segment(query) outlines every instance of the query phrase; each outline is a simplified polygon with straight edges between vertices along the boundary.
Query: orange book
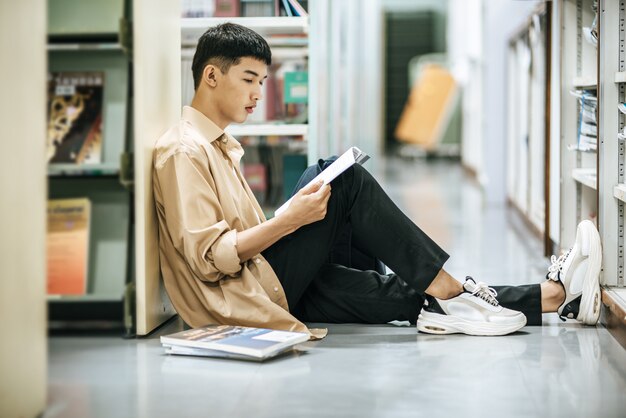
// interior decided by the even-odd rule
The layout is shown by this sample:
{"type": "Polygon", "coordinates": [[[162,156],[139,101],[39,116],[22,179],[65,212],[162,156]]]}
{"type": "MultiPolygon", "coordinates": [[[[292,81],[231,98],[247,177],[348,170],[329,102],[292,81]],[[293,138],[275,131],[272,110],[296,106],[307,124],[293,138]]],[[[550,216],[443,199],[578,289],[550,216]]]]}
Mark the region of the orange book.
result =
{"type": "Polygon", "coordinates": [[[86,293],[89,246],[90,215],[91,207],[90,201],[86,198],[49,200],[47,210],[47,293],[55,295],[81,295],[86,293]]]}

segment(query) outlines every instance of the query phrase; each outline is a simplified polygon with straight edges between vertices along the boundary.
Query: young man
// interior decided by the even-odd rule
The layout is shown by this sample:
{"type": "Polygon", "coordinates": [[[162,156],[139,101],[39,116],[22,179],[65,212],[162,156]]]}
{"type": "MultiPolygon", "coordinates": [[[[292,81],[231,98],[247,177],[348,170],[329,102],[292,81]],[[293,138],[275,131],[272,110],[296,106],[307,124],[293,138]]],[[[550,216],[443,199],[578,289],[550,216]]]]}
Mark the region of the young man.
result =
{"type": "Polygon", "coordinates": [[[191,105],[184,107],[181,121],[158,140],[154,152],[153,186],[158,217],[161,267],[167,292],[182,319],[193,328],[213,323],[261,327],[309,332],[314,337],[323,337],[326,330],[310,330],[300,321],[384,323],[394,320],[417,322],[418,331],[434,333],[462,333],[476,335],[505,335],[529,324],[541,324],[541,312],[555,312],[595,325],[599,312],[599,290],[600,246],[596,228],[588,221],[579,226],[575,247],[565,256],[554,260],[545,282],[535,285],[491,288],[470,278],[461,284],[442,269],[448,255],[400,211],[366,170],[357,165],[343,173],[331,185],[311,184],[298,191],[286,212],[267,221],[238,167],[244,151],[238,142],[223,130],[231,123],[243,123],[261,99],[261,86],[266,78],[272,55],[264,38],[244,27],[228,23],[209,29],[199,40],[192,67],[196,92],[191,105]],[[348,224],[355,240],[366,253],[383,261],[397,274],[384,275],[329,263],[329,256],[338,234],[348,224]]]}

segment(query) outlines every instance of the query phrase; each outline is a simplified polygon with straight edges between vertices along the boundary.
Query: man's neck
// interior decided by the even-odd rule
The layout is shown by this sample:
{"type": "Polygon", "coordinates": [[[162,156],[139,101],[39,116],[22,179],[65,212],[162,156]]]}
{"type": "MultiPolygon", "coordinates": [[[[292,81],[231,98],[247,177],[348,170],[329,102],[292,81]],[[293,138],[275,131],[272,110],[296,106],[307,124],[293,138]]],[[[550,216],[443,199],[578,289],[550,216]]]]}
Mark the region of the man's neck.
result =
{"type": "Polygon", "coordinates": [[[201,113],[209,119],[216,125],[223,130],[230,124],[225,121],[221,121],[220,118],[216,117],[219,113],[211,103],[207,100],[195,95],[191,102],[190,106],[201,113]]]}

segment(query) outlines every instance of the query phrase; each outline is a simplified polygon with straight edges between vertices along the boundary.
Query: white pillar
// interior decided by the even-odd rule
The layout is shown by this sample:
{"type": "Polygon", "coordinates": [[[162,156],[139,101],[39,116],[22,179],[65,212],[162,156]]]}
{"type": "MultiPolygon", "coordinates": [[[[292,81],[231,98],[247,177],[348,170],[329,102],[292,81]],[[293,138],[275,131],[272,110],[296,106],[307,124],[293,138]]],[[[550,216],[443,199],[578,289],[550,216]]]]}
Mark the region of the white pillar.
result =
{"type": "Polygon", "coordinates": [[[37,417],[44,411],[46,403],[47,352],[46,327],[46,265],[45,250],[46,228],[46,165],[45,150],[46,128],[46,1],[42,0],[0,1],[0,54],[2,61],[0,68],[0,89],[2,96],[0,103],[0,239],[0,333],[2,340],[0,347],[0,417],[37,417]]]}

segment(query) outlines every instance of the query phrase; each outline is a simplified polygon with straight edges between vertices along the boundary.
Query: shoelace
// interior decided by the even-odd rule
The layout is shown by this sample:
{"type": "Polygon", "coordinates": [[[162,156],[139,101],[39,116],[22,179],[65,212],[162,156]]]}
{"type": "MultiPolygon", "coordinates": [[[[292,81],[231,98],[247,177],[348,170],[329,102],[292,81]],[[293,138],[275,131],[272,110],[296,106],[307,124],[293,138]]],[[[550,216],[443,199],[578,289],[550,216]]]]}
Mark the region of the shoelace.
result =
{"type": "MultiPolygon", "coordinates": [[[[548,269],[548,272],[546,276],[547,279],[555,281],[560,282],[563,287],[564,285],[561,279],[562,267],[566,260],[570,254],[571,250],[570,248],[568,251],[557,258],[555,255],[552,255],[550,260],[551,264],[548,269]]],[[[563,321],[566,321],[566,317],[559,314],[559,318],[563,321]]]]}
{"type": "MultiPolygon", "coordinates": [[[[482,299],[488,303],[494,306],[498,306],[500,304],[496,298],[497,294],[496,290],[490,287],[484,282],[475,283],[474,289],[470,293],[474,296],[478,297],[482,299]]],[[[469,276],[465,279],[472,279],[469,276]]]]}
{"type": "Polygon", "coordinates": [[[570,253],[571,249],[564,254],[557,258],[555,255],[552,255],[550,260],[551,264],[548,269],[548,272],[546,276],[547,279],[555,281],[560,281],[560,275],[562,271],[562,267],[570,253]]]}

